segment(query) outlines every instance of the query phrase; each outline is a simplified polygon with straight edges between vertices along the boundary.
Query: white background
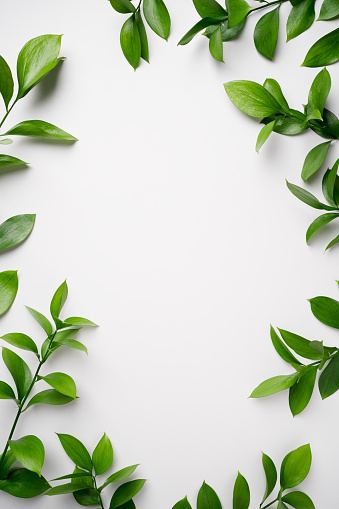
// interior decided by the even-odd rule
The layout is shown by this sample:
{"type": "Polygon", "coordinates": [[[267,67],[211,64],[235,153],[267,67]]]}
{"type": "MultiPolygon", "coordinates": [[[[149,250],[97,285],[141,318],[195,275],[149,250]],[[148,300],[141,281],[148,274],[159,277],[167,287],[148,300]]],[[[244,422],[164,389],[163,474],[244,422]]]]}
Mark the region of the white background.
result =
{"type": "MultiPolygon", "coordinates": [[[[338,299],[338,250],[323,254],[324,246],[337,234],[335,224],[326,228],[307,248],[304,232],[318,212],[297,201],[286,189],[285,178],[301,186],[300,172],[306,152],[321,141],[312,131],[294,138],[273,134],[258,156],[254,150],[259,124],[239,112],[226,97],[222,84],[233,79],[248,79],[262,83],[267,76],[279,80],[291,107],[298,108],[307,101],[309,87],[318,70],[299,67],[308,49],[315,40],[336,26],[336,22],[319,22],[299,38],[285,45],[285,26],[290,7],[286,4],[281,7],[280,39],[275,64],[264,59],[254,50],[253,31],[259,16],[252,15],[239,39],[224,45],[226,65],[218,64],[209,56],[207,40],[199,35],[189,46],[176,48],[177,41],[199,19],[190,0],[168,0],[173,26],[168,44],[149,31],[151,65],[143,63],[135,73],[125,60],[119,47],[119,32],[125,17],[114,12],[106,0],[10,1],[2,10],[1,52],[14,70],[19,49],[30,39],[44,33],[63,33],[62,52],[68,60],[16,106],[4,127],[29,119],[44,119],[80,138],[73,146],[23,139],[1,150],[32,163],[29,168],[2,174],[0,180],[1,221],[20,213],[37,213],[37,221],[32,235],[20,248],[1,255],[1,270],[19,269],[19,294],[10,312],[1,319],[0,332],[25,332],[41,343],[43,335],[24,307],[24,303],[47,314],[53,292],[67,276],[70,294],[62,316],[83,315],[100,324],[100,329],[80,332],[90,356],[68,350],[52,359],[44,372],[65,371],[76,379],[80,401],[65,407],[37,406],[21,418],[15,437],[35,433],[46,445],[45,475],[48,479],[71,472],[72,466],[53,432],[74,434],[92,450],[104,431],[111,437],[115,452],[114,469],[141,462],[137,475],[150,480],[135,499],[138,509],[169,509],[187,493],[193,506],[203,479],[217,491],[225,508],[231,506],[233,483],[239,469],[251,485],[252,507],[258,507],[265,485],[261,464],[261,450],[270,455],[278,465],[287,452],[310,441],[314,460],[309,477],[302,486],[318,507],[332,506],[337,495],[338,421],[338,394],[321,403],[317,389],[307,410],[293,420],[288,407],[287,393],[264,400],[247,400],[249,394],[264,378],[292,372],[271,347],[269,323],[334,346],[338,334],[315,320],[305,299],[324,294],[338,299]]],[[[7,509],[77,507],[72,496],[19,500],[2,493],[1,504],[7,509]]],[[[1,446],[5,441],[15,410],[10,402],[3,401],[0,414],[1,446]]],[[[333,89],[327,105],[338,113],[339,66],[331,66],[333,89]]],[[[329,151],[328,164],[332,165],[339,154],[336,146],[329,151]]],[[[309,185],[320,198],[320,176],[309,185]]],[[[27,353],[24,357],[33,368],[34,358],[27,353]]],[[[106,507],[113,489],[107,488],[106,507]]],[[[9,380],[3,366],[0,378],[9,380]]]]}

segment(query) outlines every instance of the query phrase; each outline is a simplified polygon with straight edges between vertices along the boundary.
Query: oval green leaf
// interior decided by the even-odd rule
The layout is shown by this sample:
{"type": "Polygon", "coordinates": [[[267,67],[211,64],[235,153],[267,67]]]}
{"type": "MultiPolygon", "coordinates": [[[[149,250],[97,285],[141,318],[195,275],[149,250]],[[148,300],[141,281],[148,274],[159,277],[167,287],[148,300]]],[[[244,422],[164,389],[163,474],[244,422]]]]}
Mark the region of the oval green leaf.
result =
{"type": "Polygon", "coordinates": [[[298,378],[298,373],[295,373],[291,375],[282,375],[273,377],[263,382],[254,390],[250,396],[250,398],[259,398],[269,396],[277,393],[287,389],[293,386],[296,382],[298,378]]]}
{"type": "Polygon", "coordinates": [[[192,509],[192,507],[188,501],[187,496],[186,497],[175,504],[172,509],[192,509]]]}
{"type": "Polygon", "coordinates": [[[292,415],[295,416],[301,413],[305,409],[309,402],[311,398],[313,391],[315,383],[317,371],[317,367],[313,366],[307,366],[301,373],[299,379],[295,385],[290,389],[289,396],[289,405],[292,415]]]}
{"type": "Polygon", "coordinates": [[[321,374],[319,380],[319,389],[322,399],[325,399],[335,393],[339,388],[339,357],[335,355],[330,361],[326,367],[321,374]]]}
{"type": "Polygon", "coordinates": [[[114,493],[111,499],[110,505],[110,509],[114,509],[128,502],[141,490],[144,485],[146,481],[145,479],[138,479],[136,480],[130,481],[120,486],[114,493]]]}
{"type": "Polygon", "coordinates": [[[20,122],[4,134],[8,135],[15,135],[35,137],[54,140],[69,141],[77,141],[77,138],[66,132],[54,125],[44,121],[38,120],[31,120],[20,122]]]}
{"type": "Polygon", "coordinates": [[[281,488],[284,490],[293,488],[301,483],[307,476],[311,467],[312,457],[310,446],[311,445],[307,444],[300,447],[286,455],[282,462],[280,474],[280,478],[281,488]]]}
{"type": "Polygon", "coordinates": [[[209,41],[209,49],[210,53],[214,59],[218,61],[223,63],[224,62],[223,57],[223,47],[222,34],[221,27],[218,27],[213,33],[209,41]]]}
{"type": "Polygon", "coordinates": [[[42,391],[37,394],[30,400],[25,409],[26,411],[30,407],[36,404],[62,405],[67,404],[75,400],[72,397],[66,396],[57,391],[57,390],[51,389],[42,391]]]}
{"type": "Polygon", "coordinates": [[[10,308],[14,301],[18,290],[18,280],[17,271],[5,271],[0,273],[0,316],[4,314],[10,308]]]}
{"type": "Polygon", "coordinates": [[[112,445],[110,440],[105,433],[97,445],[94,451],[92,456],[92,460],[96,475],[100,475],[107,471],[111,467],[113,460],[113,450],[112,445]]]}
{"type": "Polygon", "coordinates": [[[193,0],[194,6],[201,18],[212,18],[219,21],[224,19],[227,17],[227,13],[223,7],[215,0],[193,0]]]}
{"type": "Polygon", "coordinates": [[[315,18],[315,10],[314,8],[315,0],[303,0],[297,5],[293,6],[290,13],[288,18],[286,27],[287,31],[287,41],[291,40],[307,30],[313,23],[315,18]]]}
{"type": "Polygon", "coordinates": [[[22,466],[31,471],[37,473],[40,477],[42,467],[44,462],[45,454],[44,446],[41,441],[38,437],[32,435],[28,435],[17,440],[9,440],[10,448],[13,454],[17,460],[22,466]]]}
{"type": "Polygon", "coordinates": [[[0,399],[11,399],[15,400],[16,398],[13,390],[6,382],[0,381],[0,399]]]}
{"type": "Polygon", "coordinates": [[[141,54],[141,44],[139,32],[137,25],[134,14],[129,18],[128,18],[122,27],[120,34],[120,44],[124,55],[127,60],[134,69],[135,70],[140,62],[141,54]]]}
{"type": "MultiPolygon", "coordinates": [[[[235,482],[233,493],[233,509],[248,509],[250,502],[250,492],[248,484],[245,478],[239,472],[237,478],[235,482]]],[[[221,504],[220,507],[221,509],[221,504]]]]}
{"type": "Polygon", "coordinates": [[[256,48],[260,54],[269,59],[274,60],[274,55],[278,39],[279,27],[279,12],[280,4],[278,7],[267,13],[262,16],[257,23],[254,32],[254,41],[256,48]]]}
{"type": "Polygon", "coordinates": [[[67,298],[68,294],[68,288],[66,280],[58,287],[52,299],[50,306],[50,311],[53,318],[53,319],[58,318],[67,298]]]}
{"type": "Polygon", "coordinates": [[[242,80],[240,81],[232,81],[224,84],[227,95],[235,106],[249,116],[262,118],[281,113],[284,113],[282,108],[276,100],[263,86],[251,81],[242,80]]]}
{"type": "Polygon", "coordinates": [[[8,476],[5,480],[0,481],[0,490],[19,498],[32,498],[40,495],[50,488],[50,486],[44,477],[40,476],[32,471],[22,468],[16,469],[10,472],[8,476]]]}
{"type": "Polygon", "coordinates": [[[56,372],[44,376],[40,376],[39,379],[43,380],[52,387],[59,392],[76,400],[76,386],[74,380],[68,375],[64,373],[56,372]]]}
{"type": "Polygon", "coordinates": [[[1,336],[1,339],[12,345],[24,350],[30,351],[38,355],[38,350],[37,346],[33,340],[28,336],[24,334],[20,333],[10,333],[3,336],[1,336]]]}
{"type": "Polygon", "coordinates": [[[309,243],[316,233],[317,233],[326,225],[330,222],[339,217],[339,213],[327,213],[320,216],[313,221],[309,227],[306,233],[306,242],[309,243]]]}
{"type": "Polygon", "coordinates": [[[339,59],[339,47],[338,43],[339,31],[339,27],[337,29],[331,32],[320,39],[312,46],[308,52],[302,65],[309,67],[320,67],[330,65],[337,62],[339,59]]]}
{"type": "Polygon", "coordinates": [[[315,507],[312,501],[309,496],[302,492],[298,491],[293,491],[283,496],[282,499],[285,502],[296,509],[315,509],[315,507]]]}
{"type": "Polygon", "coordinates": [[[148,24],[153,31],[159,36],[167,41],[169,34],[171,25],[171,21],[169,13],[163,0],[143,0],[143,10],[145,18],[148,24]]]}
{"type": "Polygon", "coordinates": [[[77,466],[86,470],[90,472],[92,471],[92,461],[90,456],[87,450],[83,444],[76,438],[70,435],[66,434],[57,434],[62,446],[69,457],[77,466]]]}
{"type": "Polygon", "coordinates": [[[252,7],[244,0],[225,0],[226,7],[228,14],[228,28],[231,28],[237,25],[246,18],[248,14],[252,11],[252,7]]]}
{"type": "Polygon", "coordinates": [[[16,386],[18,394],[18,399],[21,401],[26,394],[30,386],[32,379],[29,367],[22,358],[7,348],[3,347],[2,352],[2,357],[5,364],[7,368],[11,374],[16,386]]]}
{"type": "Polygon", "coordinates": [[[305,183],[313,174],[317,172],[323,163],[331,143],[331,140],[318,145],[311,150],[307,155],[304,162],[301,175],[305,183]]]}

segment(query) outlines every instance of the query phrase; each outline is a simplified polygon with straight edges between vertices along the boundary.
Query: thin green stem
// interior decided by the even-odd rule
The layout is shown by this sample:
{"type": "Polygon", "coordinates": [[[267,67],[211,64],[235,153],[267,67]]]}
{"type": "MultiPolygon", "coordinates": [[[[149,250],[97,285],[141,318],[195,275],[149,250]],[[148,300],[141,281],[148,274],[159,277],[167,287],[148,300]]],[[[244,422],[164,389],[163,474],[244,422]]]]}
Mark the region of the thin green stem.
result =
{"type": "Polygon", "coordinates": [[[16,98],[12,105],[6,112],[6,113],[0,123],[0,128],[1,128],[11,111],[17,102],[18,100],[18,98],[16,98]]]}
{"type": "Polygon", "coordinates": [[[261,508],[261,509],[265,509],[269,507],[279,500],[278,496],[276,499],[266,505],[262,507],[261,508]]]}
{"type": "Polygon", "coordinates": [[[276,0],[274,1],[269,3],[265,3],[265,4],[251,10],[250,13],[251,13],[258,10],[269,7],[270,6],[278,4],[281,4],[289,0],[276,0]]]}
{"type": "Polygon", "coordinates": [[[104,509],[103,501],[102,500],[101,493],[98,489],[96,481],[96,477],[94,476],[93,475],[94,486],[96,491],[98,495],[101,508],[102,509],[104,509]]]}

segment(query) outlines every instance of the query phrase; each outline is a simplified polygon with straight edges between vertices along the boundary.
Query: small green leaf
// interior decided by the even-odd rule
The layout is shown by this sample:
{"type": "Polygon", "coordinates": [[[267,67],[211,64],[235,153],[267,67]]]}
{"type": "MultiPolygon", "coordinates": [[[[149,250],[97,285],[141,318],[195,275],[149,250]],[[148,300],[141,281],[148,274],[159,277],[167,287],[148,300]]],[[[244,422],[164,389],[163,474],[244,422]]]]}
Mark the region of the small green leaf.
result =
{"type": "Polygon", "coordinates": [[[332,169],[328,169],[325,174],[322,183],[322,187],[323,193],[328,202],[335,206],[337,208],[336,198],[336,194],[338,190],[338,178],[337,174],[339,163],[339,158],[335,163],[332,169]]]}
{"type": "Polygon", "coordinates": [[[339,388],[339,357],[335,355],[330,361],[326,367],[321,374],[319,380],[319,389],[322,399],[325,399],[335,393],[339,388]]]}
{"type": "Polygon", "coordinates": [[[316,379],[317,367],[313,366],[307,366],[301,373],[299,379],[295,385],[290,389],[289,396],[289,406],[293,416],[300,414],[307,406],[311,398],[313,391],[316,379]]]}
{"type": "Polygon", "coordinates": [[[218,27],[213,33],[209,41],[209,50],[211,54],[214,59],[220,62],[224,62],[223,57],[223,47],[222,34],[221,27],[218,27]]]}
{"type": "Polygon", "coordinates": [[[12,74],[10,69],[7,63],[4,58],[0,55],[0,92],[2,96],[7,110],[8,110],[9,103],[13,95],[14,84],[12,74]]]}
{"type": "Polygon", "coordinates": [[[310,345],[310,341],[298,335],[282,329],[278,329],[283,339],[288,346],[296,353],[302,357],[312,360],[318,360],[323,356],[313,349],[310,345]]]}
{"type": "Polygon", "coordinates": [[[285,502],[296,509],[315,509],[315,507],[311,499],[305,493],[298,491],[293,491],[283,496],[282,499],[285,502]]]}
{"type": "Polygon", "coordinates": [[[254,82],[242,80],[244,81],[232,81],[224,84],[225,89],[228,96],[234,105],[239,109],[248,115],[254,117],[267,117],[275,114],[284,113],[283,109],[273,96],[262,86],[254,82]]]}
{"type": "MultiPolygon", "coordinates": [[[[60,330],[55,333],[53,342],[62,342],[65,340],[73,339],[76,334],[81,330],[81,326],[77,328],[73,328],[60,330]]],[[[69,326],[69,323],[65,325],[69,326]]]]}
{"type": "Polygon", "coordinates": [[[201,18],[212,18],[219,21],[224,19],[227,17],[227,13],[223,7],[215,0],[193,0],[194,6],[201,18]]]}
{"type": "MultiPolygon", "coordinates": [[[[318,111],[320,115],[320,119],[322,119],[323,112],[325,104],[331,88],[331,78],[326,68],[325,68],[317,75],[312,84],[309,92],[307,110],[310,105],[313,111],[314,110],[318,111]]],[[[308,120],[314,118],[308,116],[308,120]]]]}
{"type": "Polygon", "coordinates": [[[48,319],[41,313],[27,306],[26,307],[26,308],[39,324],[44,330],[46,332],[47,336],[51,335],[53,331],[52,326],[48,319]]]}
{"type": "Polygon", "coordinates": [[[51,487],[43,476],[39,477],[39,475],[29,470],[22,468],[16,469],[10,472],[8,476],[5,480],[0,481],[0,490],[19,498],[32,498],[42,494],[51,487]]]}
{"type": "Polygon", "coordinates": [[[13,454],[19,463],[29,470],[36,473],[40,476],[42,467],[44,462],[45,454],[44,447],[40,439],[33,435],[29,435],[16,440],[9,440],[10,448],[13,454]]]}
{"type": "Polygon", "coordinates": [[[10,308],[14,301],[18,290],[18,280],[17,271],[5,271],[0,273],[0,316],[4,314],[10,308]]]}
{"type": "Polygon", "coordinates": [[[336,237],[326,246],[325,251],[326,251],[335,246],[339,244],[339,235],[336,237]]]}
{"type": "Polygon", "coordinates": [[[101,491],[107,486],[110,484],[115,482],[119,482],[124,480],[131,476],[139,465],[137,464],[122,469],[109,476],[105,482],[99,489],[99,491],[101,491]]]}
{"type": "Polygon", "coordinates": [[[289,363],[290,364],[301,364],[293,355],[280,339],[279,337],[272,326],[270,328],[270,334],[273,345],[275,349],[282,359],[289,363]]]}
{"type": "Polygon", "coordinates": [[[299,200],[316,209],[327,209],[327,206],[322,203],[313,195],[304,189],[300,187],[290,183],[286,180],[286,184],[288,188],[294,196],[296,196],[299,200]]]}
{"type": "Polygon", "coordinates": [[[186,497],[175,504],[172,509],[192,509],[192,507],[188,501],[187,496],[186,497]]]}
{"type": "Polygon", "coordinates": [[[326,225],[330,222],[339,217],[339,213],[327,213],[320,216],[313,221],[309,227],[306,233],[306,241],[308,244],[317,232],[318,232],[326,225]]]}
{"type": "Polygon", "coordinates": [[[222,509],[220,501],[215,491],[208,485],[204,482],[202,486],[199,491],[197,499],[197,509],[206,509],[204,508],[213,509],[222,509]]]}
{"type": "Polygon", "coordinates": [[[48,74],[58,64],[61,59],[58,59],[61,45],[61,35],[41,35],[27,42],[22,49],[19,54],[17,62],[17,72],[19,85],[18,98],[22,98],[48,74]]]}
{"type": "Polygon", "coordinates": [[[77,326],[81,327],[86,326],[90,326],[97,327],[97,324],[85,318],[79,317],[71,317],[64,320],[64,323],[73,326],[77,326]]]}
{"type": "Polygon", "coordinates": [[[195,36],[196,35],[204,29],[211,26],[215,27],[215,26],[220,24],[220,20],[215,20],[211,18],[204,18],[194,25],[181,39],[178,43],[178,45],[185,45],[189,43],[195,36]]]}
{"type": "MultiPolygon", "coordinates": [[[[250,502],[250,492],[248,484],[245,478],[239,472],[237,478],[235,482],[233,493],[233,509],[248,509],[250,502]]],[[[220,507],[221,509],[221,504],[220,507]]]]}
{"type": "Polygon", "coordinates": [[[315,16],[315,12],[314,8],[315,0],[303,0],[297,5],[293,6],[290,13],[288,18],[286,27],[287,31],[287,41],[288,41],[298,36],[305,31],[313,24],[315,16]]]}
{"type": "Polygon", "coordinates": [[[304,131],[309,127],[306,121],[306,116],[304,120],[295,117],[289,116],[283,117],[278,117],[275,124],[274,128],[274,132],[276,132],[283,135],[292,136],[299,134],[304,131]]]}
{"type": "Polygon", "coordinates": [[[228,27],[231,28],[235,26],[245,19],[249,13],[253,10],[245,0],[226,0],[226,7],[228,14],[228,27]]]}
{"type": "Polygon", "coordinates": [[[311,445],[307,444],[298,448],[286,455],[282,462],[280,474],[280,481],[282,490],[293,488],[301,483],[307,476],[309,472],[311,465],[312,458],[310,446],[311,445]]]}
{"type": "Polygon", "coordinates": [[[142,19],[140,11],[135,12],[135,19],[137,27],[139,32],[141,48],[141,58],[147,62],[149,63],[149,52],[147,35],[144,23],[142,19]]]}
{"type": "Polygon", "coordinates": [[[67,404],[75,400],[73,398],[65,395],[53,389],[52,389],[42,391],[37,394],[30,400],[25,409],[26,411],[30,407],[36,404],[62,405],[67,404]]]}
{"type": "Polygon", "coordinates": [[[10,333],[3,336],[1,336],[1,339],[12,345],[24,350],[30,351],[38,355],[38,349],[34,341],[28,336],[24,334],[20,333],[10,333]]]}
{"type": "Polygon", "coordinates": [[[18,399],[21,401],[26,394],[30,386],[32,379],[31,374],[29,368],[23,359],[13,352],[3,346],[2,351],[2,357],[5,364],[12,376],[18,391],[18,399]]]}
{"type": "Polygon", "coordinates": [[[322,5],[321,8],[318,20],[329,20],[339,16],[339,5],[337,1],[338,0],[324,0],[322,5]]]}
{"type": "Polygon", "coordinates": [[[0,381],[0,399],[11,399],[15,400],[16,398],[13,390],[6,382],[0,381]]]}
{"type": "Polygon", "coordinates": [[[84,353],[88,354],[88,351],[85,345],[78,341],[70,339],[64,339],[56,342],[53,342],[61,346],[63,346],[74,349],[80,351],[84,352],[84,353]]]}
{"type": "Polygon", "coordinates": [[[279,27],[279,13],[280,3],[279,6],[271,11],[263,15],[259,20],[256,25],[254,32],[254,41],[256,48],[260,54],[269,59],[274,60],[274,55],[278,39],[279,27]]]}
{"type": "Polygon", "coordinates": [[[110,505],[110,509],[114,509],[128,502],[141,490],[144,485],[146,481],[145,479],[138,479],[136,480],[130,481],[120,486],[114,493],[111,499],[110,505]]]}
{"type": "Polygon", "coordinates": [[[30,120],[21,122],[15,126],[5,133],[5,135],[15,135],[35,137],[54,140],[71,141],[77,141],[77,138],[66,132],[54,125],[44,121],[38,120],[30,120]]]}
{"type": "Polygon", "coordinates": [[[291,375],[282,375],[273,377],[263,382],[251,393],[250,398],[259,398],[269,396],[277,393],[287,389],[293,386],[296,382],[298,378],[298,373],[295,373],[291,375]]]}
{"type": "Polygon", "coordinates": [[[8,167],[16,166],[21,165],[27,165],[27,163],[15,157],[9,155],[1,154],[0,155],[0,169],[2,169],[8,167]]]}
{"type": "Polygon", "coordinates": [[[76,386],[74,380],[68,375],[60,372],[56,372],[43,376],[39,376],[39,380],[44,380],[48,384],[59,392],[76,400],[76,386]]]}
{"type": "Polygon", "coordinates": [[[325,126],[325,130],[335,138],[339,138],[339,120],[337,116],[332,112],[324,108],[323,113],[323,119],[325,126]]]}
{"type": "Polygon", "coordinates": [[[338,43],[339,31],[339,27],[337,29],[329,33],[320,39],[312,46],[308,52],[302,65],[308,67],[320,67],[330,65],[338,61],[339,59],[339,47],[338,43]]]}
{"type": "Polygon", "coordinates": [[[262,461],[266,479],[266,487],[264,495],[261,504],[262,505],[263,503],[268,497],[272,492],[276,484],[277,480],[277,471],[275,466],[271,458],[265,454],[263,452],[262,455],[262,461]]]}
{"type": "Polygon", "coordinates": [[[267,140],[274,128],[276,121],[277,120],[274,120],[269,123],[265,125],[264,126],[261,130],[258,136],[256,144],[256,152],[259,153],[260,149],[267,140]]]}
{"type": "Polygon", "coordinates": [[[92,461],[90,456],[87,450],[83,444],[76,438],[70,435],[64,434],[57,434],[62,446],[69,457],[77,466],[86,470],[90,472],[92,471],[92,461]]]}
{"type": "Polygon", "coordinates": [[[324,296],[320,296],[309,300],[311,306],[311,310],[314,316],[321,322],[331,327],[339,329],[339,302],[333,299],[324,296]]]}
{"type": "Polygon", "coordinates": [[[20,215],[14,216],[4,222],[0,226],[0,250],[7,249],[16,246],[24,241],[30,234],[33,228],[35,222],[36,214],[24,214],[20,215]]]}
{"type": "Polygon", "coordinates": [[[113,460],[113,450],[111,442],[105,433],[97,445],[94,451],[92,456],[92,460],[96,475],[100,475],[107,471],[111,467],[113,460]]]}
{"type": "Polygon", "coordinates": [[[53,318],[53,319],[58,318],[66,300],[68,295],[68,288],[67,284],[65,280],[56,291],[52,299],[50,307],[50,311],[53,318]]]}
{"type": "Polygon", "coordinates": [[[52,488],[48,491],[44,495],[53,496],[67,494],[73,493],[87,488],[86,484],[82,482],[78,482],[74,483],[69,483],[52,488]]]}
{"type": "Polygon", "coordinates": [[[135,19],[135,15],[133,15],[129,18],[128,18],[122,27],[120,34],[120,44],[124,55],[127,60],[134,69],[135,70],[140,62],[141,54],[141,42],[138,27],[135,19]]]}
{"type": "Polygon", "coordinates": [[[109,0],[114,10],[115,10],[120,13],[125,14],[131,13],[135,12],[135,8],[132,3],[128,0],[109,0]]]}
{"type": "Polygon", "coordinates": [[[312,175],[318,171],[324,161],[325,158],[331,143],[331,141],[329,141],[318,145],[311,150],[306,156],[302,170],[302,179],[306,182],[312,175]]]}
{"type": "Polygon", "coordinates": [[[167,40],[169,35],[171,25],[171,21],[169,13],[163,0],[143,0],[143,10],[145,18],[148,24],[153,31],[160,37],[167,40]]]}

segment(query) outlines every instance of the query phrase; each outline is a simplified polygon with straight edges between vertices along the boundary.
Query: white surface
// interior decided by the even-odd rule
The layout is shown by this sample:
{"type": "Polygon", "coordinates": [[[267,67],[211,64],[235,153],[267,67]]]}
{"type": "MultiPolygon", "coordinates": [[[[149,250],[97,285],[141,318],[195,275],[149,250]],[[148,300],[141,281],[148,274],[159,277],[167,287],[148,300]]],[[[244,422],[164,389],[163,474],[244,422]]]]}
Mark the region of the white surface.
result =
{"type": "MultiPolygon", "coordinates": [[[[204,478],[218,493],[225,507],[230,507],[234,480],[239,469],[251,484],[252,506],[258,506],[264,490],[261,449],[279,463],[287,451],[311,441],[314,460],[311,472],[303,487],[318,507],[332,506],[336,496],[337,441],[338,395],[321,402],[317,390],[306,412],[293,420],[288,408],[287,394],[259,401],[246,399],[253,388],[266,377],[291,372],[274,351],[269,338],[269,323],[336,346],[337,334],[314,319],[306,299],[318,295],[339,296],[336,287],[338,250],[322,255],[330,227],[306,248],[304,232],[317,213],[300,203],[285,189],[285,178],[299,185],[303,158],[320,139],[312,132],[293,138],[273,135],[258,157],[253,148],[260,127],[233,107],[223,89],[223,82],[238,78],[263,82],[266,77],[277,78],[293,108],[305,103],[309,87],[317,71],[298,67],[312,42],[331,29],[332,23],[318,23],[298,39],[284,44],[288,5],[281,7],[281,32],[276,64],[268,62],[255,51],[252,36],[258,16],[252,16],[239,39],[224,46],[226,65],[216,64],[208,54],[207,41],[199,37],[187,47],[175,47],[178,40],[198,19],[191,1],[167,1],[174,24],[168,44],[150,33],[151,65],[142,64],[135,74],[123,58],[119,45],[119,33],[124,17],[114,12],[105,0],[13,1],[5,3],[6,22],[0,33],[1,53],[15,70],[16,55],[27,40],[43,33],[63,33],[62,54],[68,57],[63,66],[17,105],[6,124],[7,128],[24,119],[42,119],[54,123],[81,139],[73,147],[22,139],[2,149],[32,163],[29,169],[1,175],[1,220],[20,213],[37,213],[36,226],[30,239],[19,248],[1,256],[1,270],[19,269],[20,285],[17,301],[0,323],[1,333],[20,331],[44,339],[24,308],[24,303],[47,313],[53,292],[67,276],[70,294],[63,316],[83,315],[101,324],[100,329],[80,333],[89,349],[89,357],[73,352],[52,359],[46,370],[67,372],[75,378],[81,398],[76,405],[61,408],[37,407],[22,418],[16,436],[36,433],[46,444],[47,458],[44,472],[48,479],[68,472],[72,466],[52,432],[74,433],[92,450],[105,430],[114,444],[116,469],[140,462],[138,476],[150,480],[136,500],[138,509],[168,509],[187,493],[193,505],[204,478]]],[[[71,496],[23,501],[2,494],[5,509],[77,507],[71,496]]],[[[1,402],[0,423],[2,443],[13,415],[11,403],[1,402]]],[[[330,67],[333,84],[329,105],[338,112],[339,66],[330,67]]],[[[327,161],[334,163],[339,148],[333,147],[327,161]]],[[[316,178],[310,187],[320,196],[320,181],[316,178]]]]}

